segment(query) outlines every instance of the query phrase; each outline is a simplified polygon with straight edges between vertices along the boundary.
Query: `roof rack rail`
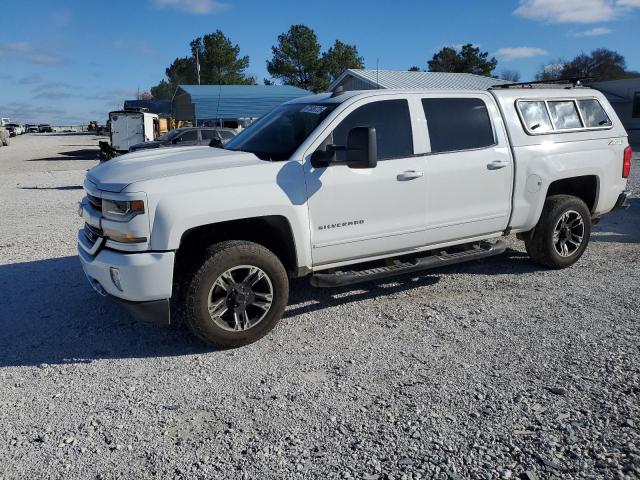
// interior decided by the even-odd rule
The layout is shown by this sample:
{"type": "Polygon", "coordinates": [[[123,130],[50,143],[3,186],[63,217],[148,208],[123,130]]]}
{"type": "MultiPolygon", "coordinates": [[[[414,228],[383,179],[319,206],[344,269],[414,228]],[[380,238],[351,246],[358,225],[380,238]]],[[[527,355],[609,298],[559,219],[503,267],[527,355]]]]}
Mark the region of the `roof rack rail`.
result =
{"type": "Polygon", "coordinates": [[[501,84],[493,85],[490,89],[498,89],[502,88],[504,89],[514,87],[533,88],[538,85],[542,86],[547,85],[569,85],[564,88],[575,88],[584,87],[583,82],[593,80],[589,77],[584,77],[582,78],[559,79],[553,80],[544,80],[525,82],[501,84]]]}

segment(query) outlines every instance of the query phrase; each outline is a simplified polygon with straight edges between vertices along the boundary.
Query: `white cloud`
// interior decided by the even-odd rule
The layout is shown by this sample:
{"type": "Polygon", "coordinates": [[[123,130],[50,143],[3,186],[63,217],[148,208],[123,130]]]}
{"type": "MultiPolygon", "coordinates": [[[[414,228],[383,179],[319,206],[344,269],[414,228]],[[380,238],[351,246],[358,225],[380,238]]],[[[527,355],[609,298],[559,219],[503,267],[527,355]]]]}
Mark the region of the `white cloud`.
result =
{"type": "Polygon", "coordinates": [[[122,39],[118,39],[113,42],[114,47],[118,49],[125,50],[136,53],[141,56],[150,57],[158,56],[159,54],[158,50],[157,50],[145,41],[127,40],[122,39]]]}
{"type": "Polygon", "coordinates": [[[57,55],[34,49],[32,45],[27,42],[10,42],[6,43],[0,43],[0,57],[7,57],[11,56],[15,58],[22,59],[34,64],[43,65],[55,65],[63,63],[63,58],[57,55]]]}
{"type": "Polygon", "coordinates": [[[520,0],[518,8],[513,12],[518,16],[528,19],[553,23],[593,23],[611,21],[624,15],[634,8],[640,8],[640,0],[520,0]]]}
{"type": "Polygon", "coordinates": [[[595,28],[583,31],[577,32],[573,35],[576,37],[584,37],[599,36],[606,35],[612,32],[612,30],[604,27],[597,27],[595,28]]]}
{"type": "Polygon", "coordinates": [[[43,82],[43,78],[39,75],[38,74],[34,74],[34,75],[25,76],[19,79],[18,83],[22,85],[31,85],[38,84],[42,82],[43,82]]]}
{"type": "Polygon", "coordinates": [[[33,98],[38,99],[55,100],[59,100],[66,99],[74,97],[74,94],[57,90],[51,91],[42,91],[33,96],[33,98]]]}
{"type": "Polygon", "coordinates": [[[200,15],[215,13],[224,10],[229,7],[227,5],[217,0],[152,0],[156,7],[160,8],[169,7],[175,8],[193,14],[202,14],[200,15]]]}
{"type": "Polygon", "coordinates": [[[72,20],[72,14],[70,10],[66,9],[61,9],[52,13],[51,17],[54,25],[57,27],[62,28],[69,26],[72,20]]]}
{"type": "Polygon", "coordinates": [[[515,60],[540,56],[548,54],[547,51],[540,48],[532,47],[504,47],[506,48],[501,48],[496,51],[495,55],[504,61],[511,61],[515,60]]]}

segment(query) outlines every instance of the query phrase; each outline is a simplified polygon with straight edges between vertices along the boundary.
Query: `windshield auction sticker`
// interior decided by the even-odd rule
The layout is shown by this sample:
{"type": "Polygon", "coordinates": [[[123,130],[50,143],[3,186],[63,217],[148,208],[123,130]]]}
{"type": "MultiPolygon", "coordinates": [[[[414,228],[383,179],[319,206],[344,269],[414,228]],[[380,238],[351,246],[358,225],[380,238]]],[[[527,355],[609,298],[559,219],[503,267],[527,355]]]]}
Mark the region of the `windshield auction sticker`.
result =
{"type": "Polygon", "coordinates": [[[325,110],[326,110],[326,107],[317,105],[308,105],[299,111],[302,113],[308,113],[312,114],[317,115],[321,113],[325,110]]]}

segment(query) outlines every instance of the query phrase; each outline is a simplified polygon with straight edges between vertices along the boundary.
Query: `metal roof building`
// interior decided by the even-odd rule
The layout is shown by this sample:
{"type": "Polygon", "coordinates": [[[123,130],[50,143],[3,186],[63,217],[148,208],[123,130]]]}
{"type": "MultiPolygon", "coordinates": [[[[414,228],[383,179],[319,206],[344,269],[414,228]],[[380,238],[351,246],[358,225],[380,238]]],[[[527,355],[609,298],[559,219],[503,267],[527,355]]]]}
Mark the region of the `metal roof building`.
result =
{"type": "Polygon", "coordinates": [[[145,100],[124,100],[124,109],[135,108],[145,108],[151,113],[155,113],[164,116],[171,116],[171,103],[169,100],[155,99],[149,99],[145,100]]]}
{"type": "Polygon", "coordinates": [[[393,89],[434,89],[455,90],[459,89],[470,90],[486,90],[492,86],[509,82],[495,78],[466,73],[426,72],[352,69],[347,70],[330,85],[329,90],[333,90],[338,87],[343,87],[344,90],[393,89]]]}
{"type": "Polygon", "coordinates": [[[270,85],[179,85],[173,98],[172,103],[173,114],[176,119],[190,121],[195,124],[207,120],[232,120],[257,118],[265,114],[275,107],[289,100],[311,94],[306,90],[291,86],[270,85]]]}
{"type": "Polygon", "coordinates": [[[630,142],[635,145],[640,144],[640,77],[632,77],[623,79],[595,82],[589,86],[600,91],[604,94],[612,105],[628,133],[630,142]]]}

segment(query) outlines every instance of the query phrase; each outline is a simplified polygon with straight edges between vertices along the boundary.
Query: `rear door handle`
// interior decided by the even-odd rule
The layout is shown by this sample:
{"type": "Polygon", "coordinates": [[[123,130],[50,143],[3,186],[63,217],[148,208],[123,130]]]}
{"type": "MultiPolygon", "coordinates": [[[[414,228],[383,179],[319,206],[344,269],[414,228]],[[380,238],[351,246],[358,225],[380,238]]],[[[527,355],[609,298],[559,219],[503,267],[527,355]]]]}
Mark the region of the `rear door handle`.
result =
{"type": "Polygon", "coordinates": [[[400,181],[404,181],[411,180],[422,177],[425,173],[422,171],[408,170],[397,175],[397,180],[400,181]]]}
{"type": "Polygon", "coordinates": [[[509,162],[501,160],[496,160],[487,164],[487,169],[490,170],[497,170],[505,167],[509,165],[509,162]]]}

